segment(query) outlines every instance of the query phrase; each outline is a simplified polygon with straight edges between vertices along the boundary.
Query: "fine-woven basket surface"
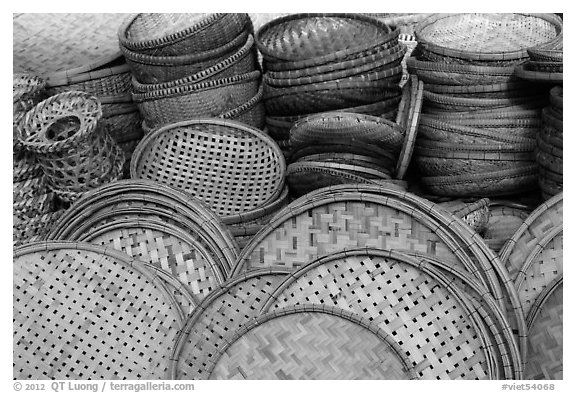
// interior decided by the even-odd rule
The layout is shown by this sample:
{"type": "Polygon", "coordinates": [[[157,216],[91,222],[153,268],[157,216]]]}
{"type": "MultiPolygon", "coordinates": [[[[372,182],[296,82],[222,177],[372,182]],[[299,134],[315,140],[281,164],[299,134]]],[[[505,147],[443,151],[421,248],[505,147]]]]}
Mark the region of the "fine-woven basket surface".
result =
{"type": "Polygon", "coordinates": [[[395,341],[413,366],[417,375],[424,379],[488,379],[488,367],[481,340],[470,321],[466,311],[446,288],[426,272],[418,268],[419,262],[399,253],[366,249],[349,251],[333,254],[311,263],[290,275],[271,295],[263,310],[264,312],[288,306],[312,304],[337,307],[354,313],[374,323],[395,341]],[[426,333],[422,331],[425,325],[426,333]]]}
{"type": "Polygon", "coordinates": [[[14,13],[13,17],[13,71],[25,71],[46,77],[60,75],[79,73],[76,69],[82,67],[81,72],[87,72],[100,66],[119,56],[118,49],[117,31],[122,21],[129,14],[111,13],[14,13]]]}
{"type": "Polygon", "coordinates": [[[525,370],[525,378],[531,380],[538,380],[542,379],[549,380],[563,380],[563,280],[561,279],[545,291],[540,297],[534,305],[531,315],[530,329],[528,339],[528,353],[527,357],[528,361],[525,370]]]}
{"type": "Polygon", "coordinates": [[[13,373],[15,379],[159,379],[164,377],[168,364],[170,351],[182,322],[178,306],[158,277],[123,254],[101,247],[79,243],[37,243],[17,249],[14,255],[14,351],[15,355],[13,373]]]}
{"type": "Polygon", "coordinates": [[[13,221],[13,247],[16,247],[33,242],[42,240],[58,222],[58,221],[63,214],[65,210],[60,210],[51,212],[44,214],[38,215],[32,218],[23,220],[17,220],[13,221]]]}
{"type": "Polygon", "coordinates": [[[271,138],[257,130],[234,121],[213,119],[197,119],[170,125],[146,135],[137,148],[132,158],[131,167],[131,177],[152,180],[179,188],[202,200],[220,216],[235,214],[261,206],[278,197],[284,185],[285,167],[284,157],[277,145],[271,138]]]}
{"type": "Polygon", "coordinates": [[[298,380],[304,379],[321,380],[350,379],[390,380],[413,379],[414,375],[405,357],[400,354],[397,347],[389,335],[377,329],[375,325],[349,314],[327,308],[317,312],[311,308],[302,307],[277,310],[258,318],[240,331],[232,339],[231,343],[219,357],[209,379],[259,379],[298,380]]]}
{"type": "Polygon", "coordinates": [[[170,378],[176,379],[208,379],[214,359],[231,336],[244,325],[260,314],[261,307],[275,287],[288,273],[288,269],[277,268],[257,270],[245,275],[241,275],[224,283],[201,302],[186,322],[186,326],[181,331],[178,337],[178,345],[174,347],[170,378]]]}
{"type": "Polygon", "coordinates": [[[518,65],[515,68],[515,76],[522,79],[534,82],[539,82],[549,84],[561,84],[563,81],[563,72],[552,71],[554,72],[547,71],[531,70],[530,67],[529,62],[518,65]]]}
{"type": "Polygon", "coordinates": [[[487,224],[486,229],[482,235],[486,243],[494,252],[499,253],[507,240],[510,239],[527,217],[528,217],[529,213],[527,209],[519,207],[496,204],[491,204],[489,220],[487,224]]]}

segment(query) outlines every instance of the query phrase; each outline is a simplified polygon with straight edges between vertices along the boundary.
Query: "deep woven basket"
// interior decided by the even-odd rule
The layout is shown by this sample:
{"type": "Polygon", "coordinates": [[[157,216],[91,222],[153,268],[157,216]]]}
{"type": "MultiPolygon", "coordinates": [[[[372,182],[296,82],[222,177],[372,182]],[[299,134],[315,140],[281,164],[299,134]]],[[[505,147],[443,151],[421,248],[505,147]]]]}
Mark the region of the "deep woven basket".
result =
{"type": "Polygon", "coordinates": [[[267,62],[288,62],[297,63],[292,68],[300,68],[323,64],[333,59],[338,55],[347,55],[363,51],[398,38],[398,31],[371,17],[357,14],[294,14],[272,20],[260,28],[256,35],[256,41],[258,48],[267,62]]]}
{"type": "Polygon", "coordinates": [[[528,57],[527,48],[544,44],[554,40],[562,31],[562,19],[554,14],[522,14],[503,13],[499,14],[439,14],[433,15],[420,22],[415,31],[415,36],[422,50],[422,56],[429,60],[469,64],[475,62],[480,64],[490,62],[501,65],[512,64],[520,62],[528,57]]]}
{"type": "Polygon", "coordinates": [[[14,13],[13,17],[13,72],[30,72],[48,79],[54,78],[59,79],[63,77],[89,72],[110,62],[120,56],[118,48],[117,30],[122,21],[129,14],[111,13],[14,13]]]}
{"type": "Polygon", "coordinates": [[[254,71],[249,73],[221,79],[174,87],[132,95],[149,129],[155,128],[174,123],[200,117],[216,117],[239,107],[243,105],[257,95],[260,83],[260,71],[254,71]]]}
{"type": "Polygon", "coordinates": [[[197,53],[187,53],[176,56],[155,56],[134,52],[125,47],[121,46],[120,48],[134,76],[140,83],[151,84],[155,84],[167,82],[187,77],[193,75],[224,61],[230,57],[241,48],[244,46],[249,36],[249,31],[245,31],[224,45],[211,50],[197,53]]]}
{"type": "Polygon", "coordinates": [[[233,215],[262,206],[279,196],[284,185],[285,161],[279,148],[272,139],[258,130],[234,121],[213,119],[197,119],[170,125],[157,130],[145,136],[134,153],[131,165],[131,177],[154,180],[184,190],[202,200],[220,216],[233,215]]]}
{"type": "Polygon", "coordinates": [[[135,263],[135,259],[121,252],[90,244],[67,242],[33,243],[16,249],[14,255],[14,292],[13,325],[15,354],[13,368],[14,379],[58,379],[67,378],[90,379],[137,379],[141,378],[160,379],[164,377],[175,338],[182,325],[182,312],[167,289],[167,284],[143,263],[135,263]]]}
{"type": "Polygon", "coordinates": [[[125,19],[119,29],[118,34],[120,45],[135,52],[156,56],[176,56],[184,54],[209,51],[225,45],[242,33],[250,22],[249,14],[231,13],[207,14],[173,13],[140,13],[125,19]]]}
{"type": "Polygon", "coordinates": [[[443,176],[423,177],[421,180],[423,185],[431,192],[436,195],[458,197],[490,197],[517,194],[535,189],[537,186],[538,172],[538,168],[537,164],[530,164],[516,168],[478,174],[468,174],[457,176],[443,176]]]}
{"type": "Polygon", "coordinates": [[[101,122],[102,111],[100,102],[94,97],[82,92],[66,92],[51,97],[39,104],[27,114],[18,130],[20,141],[26,149],[34,152],[47,178],[49,187],[68,200],[67,194],[82,193],[119,178],[124,162],[123,152],[105,130],[101,122]]]}

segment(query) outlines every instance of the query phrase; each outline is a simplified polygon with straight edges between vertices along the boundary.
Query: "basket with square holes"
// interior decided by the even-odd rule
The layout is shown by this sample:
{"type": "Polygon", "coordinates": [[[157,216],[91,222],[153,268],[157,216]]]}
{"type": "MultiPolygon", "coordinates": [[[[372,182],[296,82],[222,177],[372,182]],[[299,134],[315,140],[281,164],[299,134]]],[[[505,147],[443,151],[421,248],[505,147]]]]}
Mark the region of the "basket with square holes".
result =
{"type": "Polygon", "coordinates": [[[131,178],[136,179],[149,179],[170,185],[185,191],[202,200],[219,215],[223,217],[236,214],[262,206],[278,197],[283,189],[285,172],[286,167],[284,157],[277,144],[269,137],[258,130],[236,121],[217,119],[194,119],[162,127],[146,135],[138,146],[132,157],[131,168],[131,178]]]}
{"type": "Polygon", "coordinates": [[[528,58],[527,48],[545,44],[555,39],[562,31],[562,19],[555,14],[524,14],[502,13],[496,14],[466,13],[456,14],[435,14],[421,21],[415,31],[420,57],[429,61],[466,64],[475,64],[512,65],[517,64],[528,58]]]}
{"type": "Polygon", "coordinates": [[[35,154],[46,176],[49,187],[65,200],[71,200],[78,194],[119,178],[124,162],[124,155],[122,151],[106,131],[101,123],[102,111],[100,102],[94,97],[82,92],[66,92],[51,97],[37,105],[34,109],[28,112],[18,128],[18,136],[24,148],[35,154]]]}

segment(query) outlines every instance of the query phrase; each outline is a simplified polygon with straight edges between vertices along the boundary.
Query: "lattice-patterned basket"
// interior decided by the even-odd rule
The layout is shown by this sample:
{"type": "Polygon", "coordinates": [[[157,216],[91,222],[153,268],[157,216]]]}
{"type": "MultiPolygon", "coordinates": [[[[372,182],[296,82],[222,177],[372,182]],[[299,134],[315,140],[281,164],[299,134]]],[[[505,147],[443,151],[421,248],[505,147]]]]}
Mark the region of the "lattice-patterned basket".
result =
{"type": "Polygon", "coordinates": [[[56,192],[60,192],[68,201],[72,194],[85,192],[108,182],[116,180],[120,177],[124,159],[123,152],[109,135],[105,131],[101,122],[102,111],[100,102],[94,97],[82,92],[66,92],[51,97],[39,104],[27,114],[18,129],[18,136],[23,146],[28,150],[34,152],[47,178],[49,187],[56,192]]]}
{"type": "Polygon", "coordinates": [[[33,154],[22,151],[24,152],[14,153],[13,156],[13,182],[15,183],[42,176],[43,174],[41,165],[37,161],[33,154]]]}
{"type": "Polygon", "coordinates": [[[91,228],[101,226],[125,218],[160,219],[170,225],[178,227],[182,231],[194,236],[195,240],[202,244],[204,248],[210,251],[221,268],[224,276],[235,260],[238,252],[238,248],[229,231],[221,220],[210,210],[198,200],[181,191],[163,184],[142,180],[122,180],[104,186],[90,192],[76,202],[68,209],[55,228],[48,234],[47,239],[54,240],[65,238],[78,238],[81,234],[90,232],[91,228]]]}
{"type": "Polygon", "coordinates": [[[181,13],[141,13],[127,17],[117,31],[120,45],[134,52],[157,56],[176,56],[184,54],[209,51],[225,45],[235,38],[245,30],[251,22],[248,14],[240,13],[223,13],[203,14],[181,13]]]}
{"type": "Polygon", "coordinates": [[[23,198],[19,200],[14,200],[13,207],[13,220],[21,222],[26,221],[45,214],[49,213],[54,210],[54,203],[55,195],[50,192],[43,192],[28,198],[23,198]]]}
{"type": "Polygon", "coordinates": [[[525,370],[525,378],[529,380],[563,380],[563,347],[563,279],[561,278],[543,292],[539,297],[531,310],[529,317],[529,327],[527,363],[525,370]]]}
{"type": "Polygon", "coordinates": [[[149,128],[157,128],[174,123],[200,117],[215,117],[242,106],[258,94],[260,82],[260,71],[252,71],[252,72],[218,80],[196,83],[143,93],[134,94],[133,97],[146,123],[149,128]]]}
{"type": "Polygon", "coordinates": [[[182,313],[163,281],[144,265],[122,253],[102,247],[83,243],[65,242],[35,243],[16,249],[14,255],[14,358],[13,374],[15,379],[158,379],[163,378],[169,362],[169,354],[182,323],[182,313]]]}
{"type": "Polygon", "coordinates": [[[326,307],[318,310],[312,307],[303,306],[277,310],[261,316],[247,324],[234,335],[215,358],[210,373],[210,379],[310,379],[314,380],[355,379],[416,379],[416,374],[407,357],[401,352],[393,338],[381,330],[372,322],[358,317],[352,313],[326,307]],[[264,350],[272,345],[273,350],[264,350]]]}
{"type": "Polygon", "coordinates": [[[200,72],[217,64],[226,60],[244,46],[249,36],[249,31],[246,30],[225,44],[209,51],[186,53],[174,56],[156,56],[135,52],[123,46],[119,46],[134,76],[140,83],[151,84],[155,84],[167,82],[183,78],[200,72]]]}
{"type": "Polygon", "coordinates": [[[123,19],[129,14],[110,13],[17,13],[13,15],[13,68],[15,72],[30,72],[40,76],[47,80],[54,78],[59,79],[70,76],[92,71],[116,59],[120,56],[118,48],[117,30],[123,19]]]}
{"type": "Polygon", "coordinates": [[[294,69],[321,65],[340,57],[358,53],[398,38],[398,31],[371,17],[357,14],[295,14],[274,19],[267,23],[259,29],[256,35],[256,43],[266,62],[281,63],[285,62],[286,69],[294,69]]]}
{"type": "Polygon", "coordinates": [[[422,52],[421,56],[430,61],[440,61],[448,63],[475,64],[493,63],[499,65],[517,64],[528,58],[527,48],[548,43],[556,38],[562,31],[562,19],[555,14],[514,14],[510,13],[490,14],[435,14],[425,19],[419,23],[415,31],[415,35],[422,52]]]}
{"type": "Polygon", "coordinates": [[[41,174],[38,176],[25,179],[18,181],[13,182],[13,202],[19,202],[24,199],[29,199],[33,197],[47,192],[47,182],[45,177],[41,174]]]}

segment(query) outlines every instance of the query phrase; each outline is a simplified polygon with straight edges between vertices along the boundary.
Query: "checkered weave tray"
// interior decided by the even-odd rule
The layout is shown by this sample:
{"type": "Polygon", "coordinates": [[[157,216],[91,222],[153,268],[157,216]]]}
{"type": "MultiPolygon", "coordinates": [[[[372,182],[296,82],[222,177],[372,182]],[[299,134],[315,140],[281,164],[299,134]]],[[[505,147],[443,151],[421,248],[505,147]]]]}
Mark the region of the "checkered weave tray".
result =
{"type": "Polygon", "coordinates": [[[211,252],[222,267],[227,271],[234,262],[238,253],[237,246],[228,230],[219,218],[200,201],[180,191],[169,186],[146,180],[122,180],[110,184],[88,193],[69,208],[56,226],[51,232],[47,239],[57,239],[71,237],[74,232],[85,231],[102,220],[112,221],[117,217],[124,215],[148,215],[154,218],[161,217],[166,221],[175,224],[197,238],[211,252]]]}
{"type": "Polygon", "coordinates": [[[258,130],[234,121],[214,119],[195,119],[164,127],[145,136],[133,154],[131,165],[131,177],[153,180],[179,188],[201,200],[222,217],[236,214],[262,206],[278,197],[284,187],[285,160],[277,144],[269,137],[258,130]]]}
{"type": "Polygon", "coordinates": [[[234,278],[224,283],[205,298],[196,308],[186,321],[186,325],[180,332],[173,351],[170,372],[170,379],[207,379],[210,374],[209,370],[213,365],[213,360],[235,332],[258,315],[261,306],[275,286],[288,274],[288,269],[279,267],[271,269],[260,269],[234,278]]]}
{"type": "Polygon", "coordinates": [[[142,264],[120,252],[89,244],[68,242],[31,243],[14,251],[14,358],[13,374],[15,379],[157,379],[163,377],[168,365],[170,349],[182,324],[181,311],[162,280],[142,264]]]}
{"type": "Polygon", "coordinates": [[[561,276],[554,284],[549,286],[539,297],[533,306],[529,318],[529,334],[528,361],[525,371],[525,379],[538,380],[543,379],[550,380],[563,379],[563,279],[561,276]]]}
{"type": "Polygon", "coordinates": [[[392,336],[381,330],[373,323],[344,311],[327,307],[317,309],[312,307],[293,307],[285,309],[280,309],[260,317],[240,329],[215,360],[210,379],[301,379],[323,380],[344,379],[415,379],[416,375],[408,360],[399,349],[392,336]]]}
{"type": "Polygon", "coordinates": [[[404,254],[373,249],[356,249],[329,255],[306,265],[286,278],[273,292],[262,309],[263,313],[286,306],[301,305],[333,306],[353,313],[372,322],[393,338],[412,365],[419,378],[427,379],[490,378],[487,362],[487,353],[466,309],[456,300],[454,292],[448,289],[426,270],[420,268],[421,262],[404,254]],[[419,340],[426,340],[426,345],[420,344],[419,340]],[[426,325],[426,334],[421,330],[426,325]]]}

